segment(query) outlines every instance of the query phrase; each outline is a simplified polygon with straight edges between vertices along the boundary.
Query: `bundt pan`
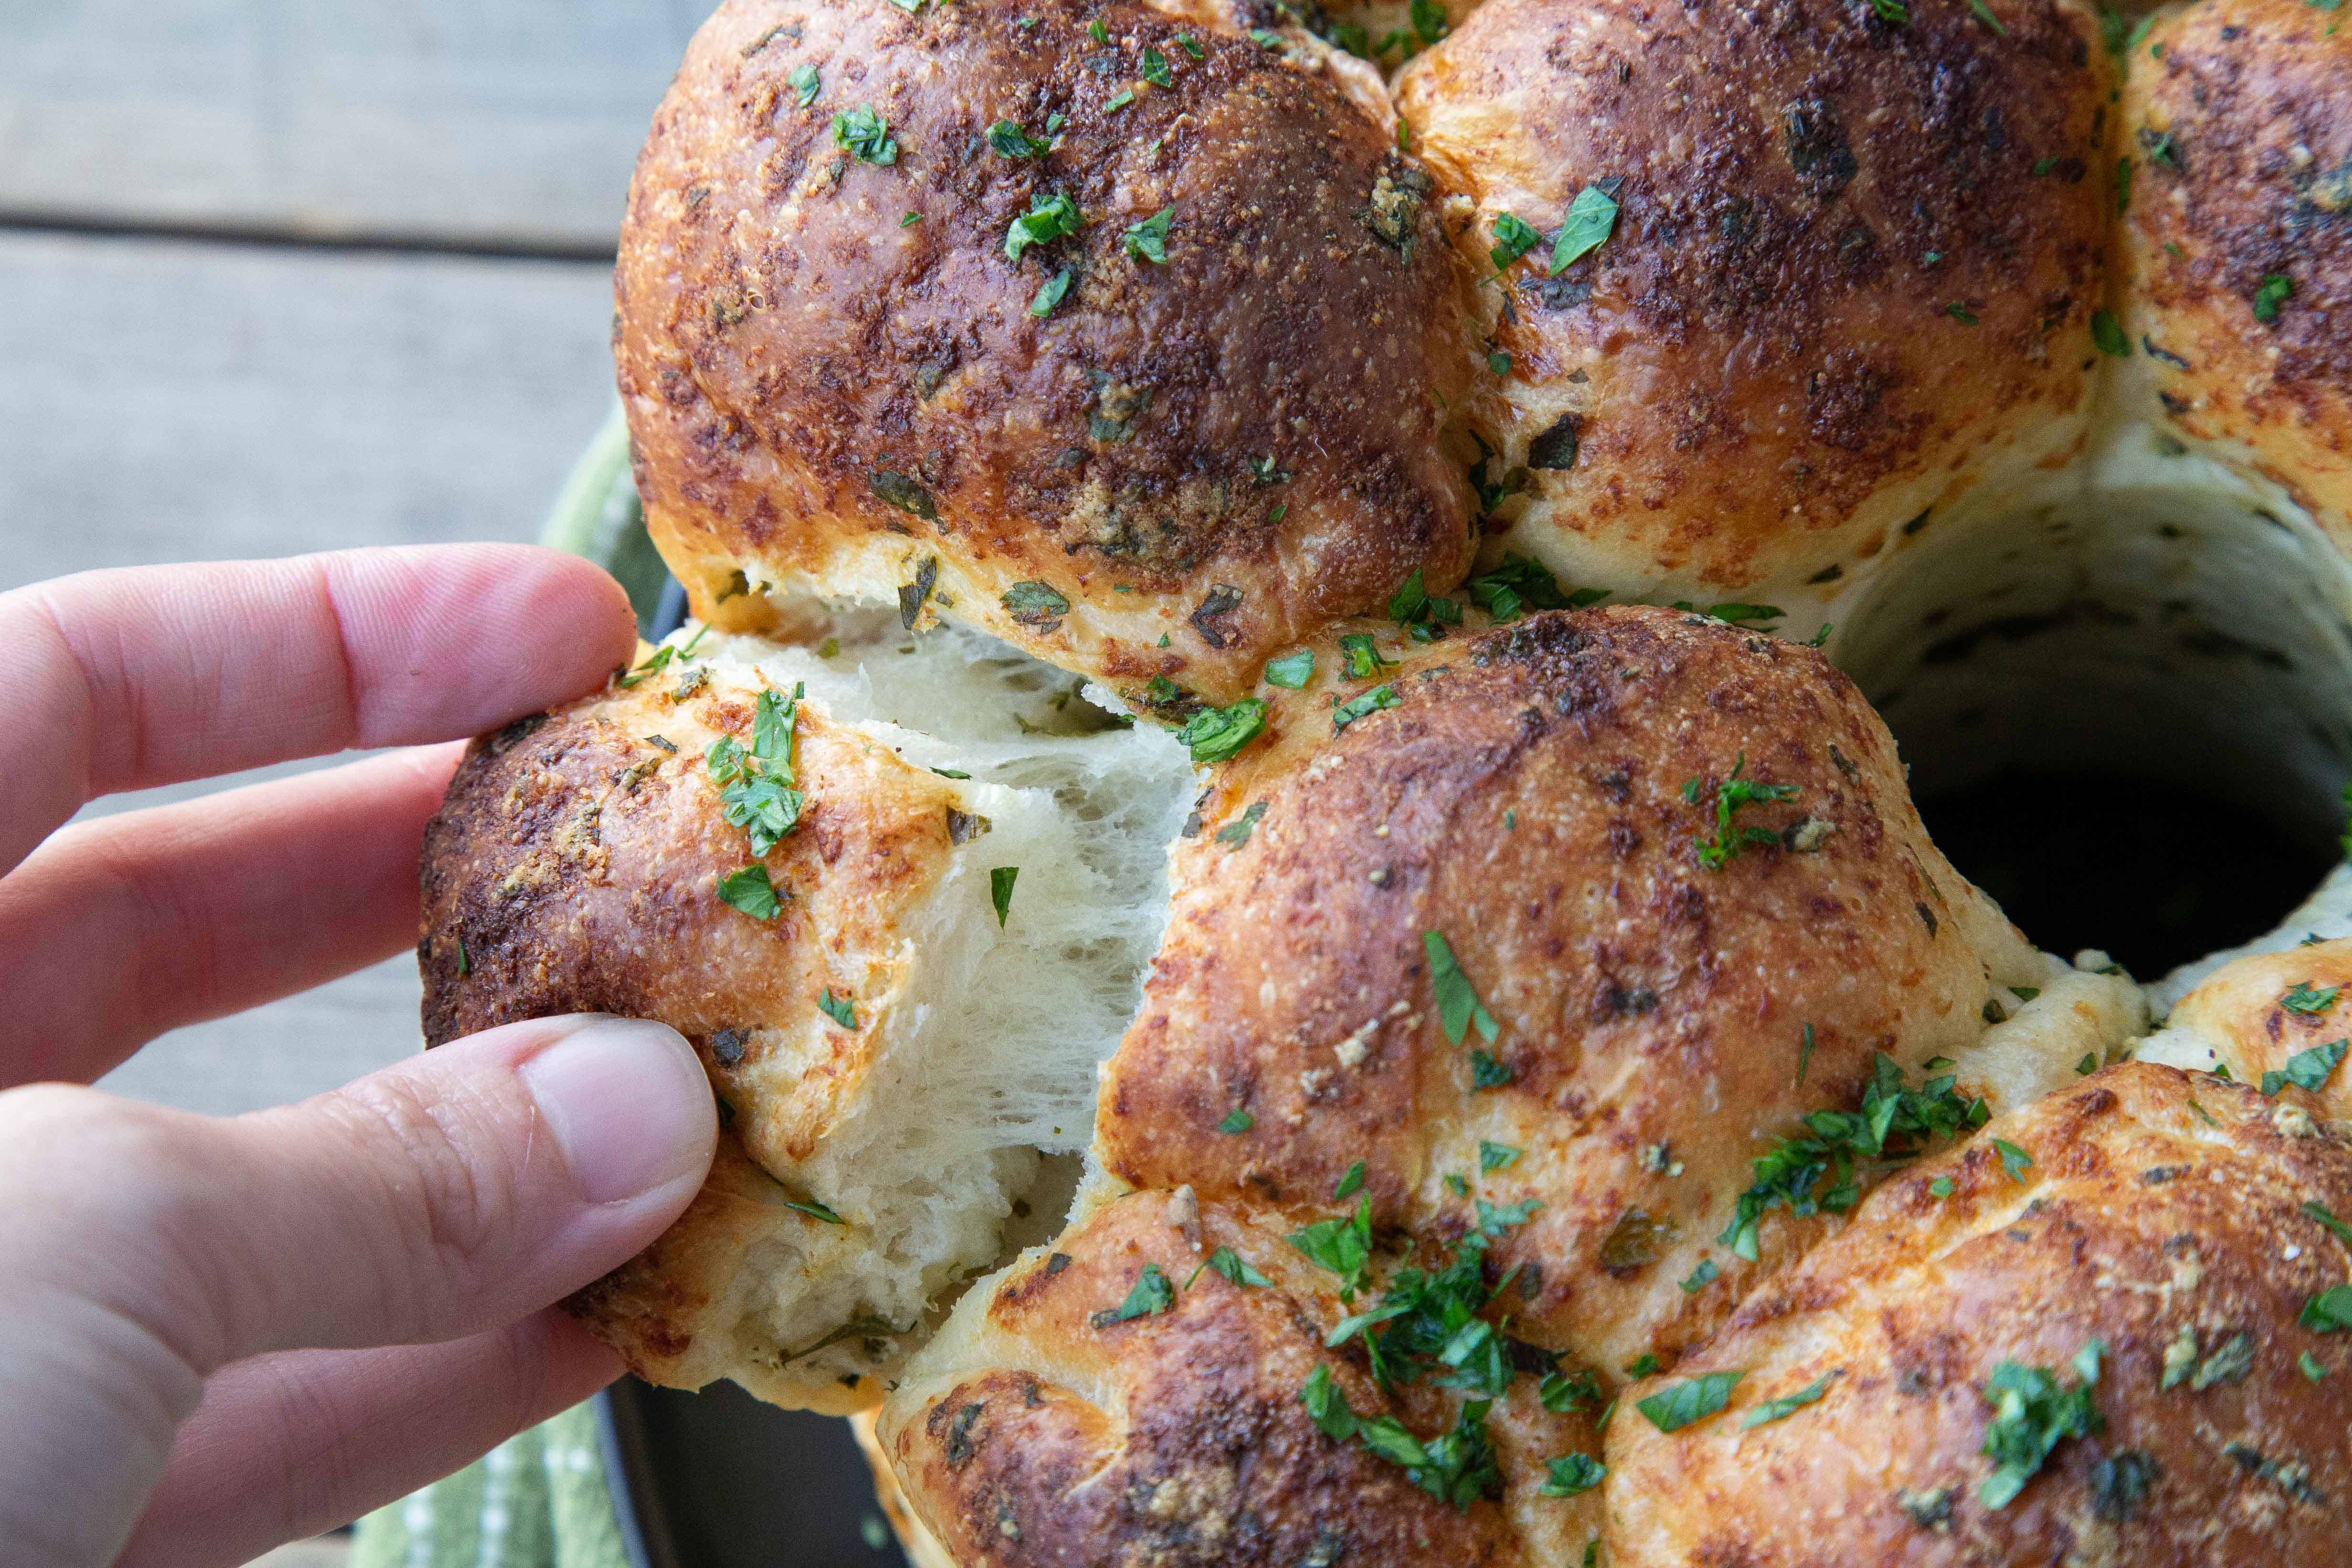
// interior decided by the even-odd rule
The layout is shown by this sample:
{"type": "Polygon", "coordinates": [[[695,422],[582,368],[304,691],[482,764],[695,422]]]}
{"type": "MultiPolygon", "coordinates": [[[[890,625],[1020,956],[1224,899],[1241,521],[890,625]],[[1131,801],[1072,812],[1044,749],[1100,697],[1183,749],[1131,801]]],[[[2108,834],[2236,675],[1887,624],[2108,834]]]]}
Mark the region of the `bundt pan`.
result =
{"type": "Polygon", "coordinates": [[[478,741],[426,839],[422,962],[428,1038],[580,1008],[664,1018],[702,1051],[723,1121],[712,1177],[669,1234],[571,1303],[646,1380],[854,1417],[909,1555],[927,1564],[1708,1565],[2344,1563],[2352,1546],[2352,903],[2339,852],[2352,721],[2352,38],[2304,0],[2215,0],[2131,16],[2055,0],[1513,0],[1325,9],[1255,0],[730,0],[697,36],[640,160],[618,266],[615,356],[646,526],[692,616],[593,696],[478,741]]]}

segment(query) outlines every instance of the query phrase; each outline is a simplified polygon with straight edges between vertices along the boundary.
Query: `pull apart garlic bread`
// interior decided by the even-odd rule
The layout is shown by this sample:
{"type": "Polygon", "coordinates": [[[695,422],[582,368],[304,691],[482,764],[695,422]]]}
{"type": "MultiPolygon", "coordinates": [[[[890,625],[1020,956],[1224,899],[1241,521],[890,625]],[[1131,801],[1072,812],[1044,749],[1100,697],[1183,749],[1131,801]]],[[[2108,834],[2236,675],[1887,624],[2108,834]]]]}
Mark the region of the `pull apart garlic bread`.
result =
{"type": "Polygon", "coordinates": [[[698,35],[639,163],[618,267],[615,354],[648,527],[698,620],[584,700],[476,742],[425,846],[427,1039],[580,1008],[662,1018],[697,1044],[723,1111],[719,1163],[673,1230],[571,1304],[645,1376],[866,1418],[925,1561],[982,1565],[1489,1563],[1621,1568],[2342,1562],[2352,1472],[2352,1157],[2338,1004],[2352,944],[2274,935],[2143,988],[2100,953],[2043,954],[1929,841],[1908,767],[1992,768],[2044,687],[2074,759],[2150,743],[2163,769],[2291,773],[2334,796],[2352,752],[2345,179],[2352,37],[2296,0],[2204,0],[2134,25],[2067,0],[1812,0],[1651,9],[1626,0],[728,0],[698,35]],[[2155,690],[2173,717],[2152,742],[2113,718],[2155,690]]]}

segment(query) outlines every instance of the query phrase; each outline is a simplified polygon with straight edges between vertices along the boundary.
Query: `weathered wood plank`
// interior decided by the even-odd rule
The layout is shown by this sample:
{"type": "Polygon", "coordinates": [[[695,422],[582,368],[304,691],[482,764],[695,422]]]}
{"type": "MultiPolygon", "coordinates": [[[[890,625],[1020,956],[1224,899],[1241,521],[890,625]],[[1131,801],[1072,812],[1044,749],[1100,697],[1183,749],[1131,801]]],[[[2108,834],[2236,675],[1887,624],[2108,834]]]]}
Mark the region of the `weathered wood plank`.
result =
{"type": "Polygon", "coordinates": [[[611,247],[637,144],[693,27],[710,6],[693,0],[45,0],[0,6],[0,218],[58,217],[133,226],[157,223],[338,237],[358,235],[573,252],[611,247]]]}
{"type": "MultiPolygon", "coordinates": [[[[467,260],[0,235],[0,589],[81,569],[178,559],[268,556],[357,544],[535,537],[551,497],[610,405],[608,271],[593,264],[467,260]]],[[[121,1091],[207,1110],[231,1111],[289,1100],[343,1081],[416,1048],[416,975],[404,955],[310,994],[158,1040],[109,1080],[121,1091]]],[[[97,814],[203,793],[189,786],[98,802],[97,814]]]]}

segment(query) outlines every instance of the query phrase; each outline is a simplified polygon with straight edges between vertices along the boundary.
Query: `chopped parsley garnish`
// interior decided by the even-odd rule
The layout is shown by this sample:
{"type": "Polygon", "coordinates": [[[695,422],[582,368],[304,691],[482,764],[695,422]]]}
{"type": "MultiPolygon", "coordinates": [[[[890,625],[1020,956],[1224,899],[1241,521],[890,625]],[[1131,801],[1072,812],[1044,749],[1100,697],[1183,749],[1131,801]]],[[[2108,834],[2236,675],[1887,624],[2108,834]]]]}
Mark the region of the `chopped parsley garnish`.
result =
{"type": "Polygon", "coordinates": [[[1135,101],[1135,95],[1131,89],[1122,89],[1105,103],[1106,111],[1118,111],[1131,106],[1135,101]]]}
{"type": "Polygon", "coordinates": [[[772,919],[780,912],[781,903],[772,887],[765,865],[752,864],[717,879],[717,891],[721,900],[739,910],[760,920],[772,919]]]}
{"type": "Polygon", "coordinates": [[[1522,1157],[1523,1151],[1515,1147],[1483,1140],[1479,1142],[1480,1168],[1483,1174],[1507,1168],[1522,1157]]]}
{"type": "Polygon", "coordinates": [[[1815,1043],[1814,1027],[1809,1023],[1802,1026],[1797,1070],[1795,1081],[1799,1087],[1803,1084],[1815,1043]]]}
{"type": "Polygon", "coordinates": [[[1163,207],[1150,217],[1128,227],[1122,235],[1122,247],[1130,258],[1164,265],[1166,261],[1165,239],[1172,216],[1172,205],[1163,207]]]}
{"type": "Polygon", "coordinates": [[[2030,1153],[2016,1144],[1997,1138],[1992,1141],[1992,1146],[1998,1154],[2004,1170],[2011,1181],[2022,1184],[2024,1181],[2024,1172],[2035,1163],[2030,1153]]]}
{"type": "Polygon", "coordinates": [[[1086,30],[1097,44],[1108,44],[1108,38],[1107,27],[1098,16],[1088,21],[1086,30]]]}
{"type": "Polygon", "coordinates": [[[1505,376],[1509,374],[1512,363],[1511,356],[1507,352],[1496,351],[1487,354],[1487,363],[1490,373],[1497,376],[1505,376]]]}
{"type": "Polygon", "coordinates": [[[2289,1083],[2313,1092],[2322,1089],[2337,1065],[2341,1063],[2347,1053],[2347,1042],[2340,1038],[2295,1054],[2287,1059],[2283,1071],[2265,1071],[2259,1086],[2264,1097],[2275,1097],[2289,1083]]]}
{"type": "Polygon", "coordinates": [[[1400,1268],[1378,1304],[1345,1319],[1327,1334],[1326,1345],[1334,1349],[1360,1335],[1373,1377],[1384,1388],[1427,1379],[1435,1385],[1497,1398],[1507,1390],[1516,1373],[1507,1338],[1478,1313],[1498,1295],[1511,1275],[1490,1289],[1486,1281],[1486,1254],[1490,1244],[1542,1205],[1532,1201],[1499,1209],[1482,1201],[1478,1205],[1480,1226],[1464,1236],[1444,1267],[1433,1272],[1415,1268],[1400,1268]]]}
{"type": "MultiPolygon", "coordinates": [[[[1737,858],[1748,844],[1779,844],[1779,832],[1753,826],[1734,830],[1733,814],[1748,805],[1789,800],[1799,793],[1798,785],[1765,784],[1743,777],[1745,760],[1743,752],[1736,754],[1734,768],[1714,792],[1717,833],[1712,840],[1699,837],[1693,841],[1701,866],[1717,871],[1727,862],[1737,858]]],[[[1685,782],[1682,794],[1686,803],[1696,804],[1701,797],[1703,779],[1696,776],[1685,782]]]]}
{"type": "Polygon", "coordinates": [[[1946,313],[1962,323],[1972,327],[1980,324],[1979,320],[1969,308],[1965,302],[1956,300],[1947,304],[1945,308],[1946,313]]]}
{"type": "Polygon", "coordinates": [[[1785,617],[1786,612],[1776,606],[1766,605],[1728,602],[1710,605],[1706,612],[1710,617],[1734,625],[1777,620],[1785,617]]]}
{"type": "Polygon", "coordinates": [[[1157,49],[1147,47],[1142,52],[1139,74],[1144,81],[1165,89],[1173,85],[1169,62],[1157,49]]]}
{"type": "Polygon", "coordinates": [[[1445,6],[1437,0],[1412,0],[1408,12],[1414,30],[1424,45],[1433,45],[1445,37],[1451,26],[1445,6]]]}
{"type": "Polygon", "coordinates": [[[1268,49],[1280,49],[1282,41],[1278,35],[1260,27],[1253,26],[1247,29],[1247,36],[1262,47],[1268,49]]]}
{"type": "Polygon", "coordinates": [[[1254,1118],[1244,1110],[1236,1108],[1226,1115],[1218,1124],[1217,1131],[1229,1135],[1243,1133],[1254,1127],[1254,1118]]]}
{"type": "Polygon", "coordinates": [[[2352,1226],[2337,1218],[2325,1205],[2311,1200],[2302,1205],[2302,1212],[2309,1218],[2325,1226],[2338,1241],[2352,1248],[2352,1226]]]}
{"type": "Polygon", "coordinates": [[[719,785],[722,814],[730,824],[745,829],[753,856],[764,857],[798,825],[805,797],[793,788],[793,735],[797,701],[803,688],[797,688],[791,700],[764,689],[755,700],[752,726],[753,744],[749,752],[729,735],[713,742],[706,755],[706,765],[712,781],[719,785]]]}
{"type": "Polygon", "coordinates": [[[973,775],[964,771],[937,767],[933,767],[929,770],[940,776],[954,780],[968,780],[973,775]]]}
{"type": "Polygon", "coordinates": [[[1438,626],[1460,626],[1464,615],[1458,602],[1427,594],[1423,568],[1415,568],[1391,599],[1387,607],[1391,619],[1408,628],[1414,640],[1423,642],[1436,640],[1438,626]]]}
{"type": "Polygon", "coordinates": [[[1637,1379],[1646,1377],[1659,1371],[1662,1364],[1654,1353],[1645,1352],[1633,1363],[1625,1366],[1623,1370],[1629,1377],[1637,1379]]]}
{"type": "Polygon", "coordinates": [[[835,143],[859,160],[877,165],[895,164],[900,150],[897,142],[889,136],[887,121],[869,106],[861,105],[835,115],[831,129],[835,143]]]}
{"type": "Polygon", "coordinates": [[[824,1223],[835,1226],[845,1226],[845,1221],[827,1205],[814,1200],[797,1201],[788,1200],[786,1205],[788,1208],[805,1214],[824,1223]]]}
{"type": "Polygon", "coordinates": [[[2100,1066],[2095,1053],[2088,1052],[2075,1064],[2074,1069],[2078,1076],[2090,1076],[2097,1071],[2100,1066]]]}
{"type": "Polygon", "coordinates": [[[1173,1308],[1175,1295],[1174,1287],[1156,1263],[1147,1263],[1143,1267],[1132,1289],[1118,1308],[1096,1315],[1097,1326],[1107,1326],[1106,1320],[1109,1322],[1126,1321],[1138,1317],[1167,1312],[1173,1308]]]}
{"type": "Polygon", "coordinates": [[[2094,311],[2091,321],[2092,334],[2095,347],[2102,353],[2116,358],[2128,358],[2132,352],[2129,341],[2114,314],[2104,308],[2094,311]]]}
{"type": "Polygon", "coordinates": [[[2008,988],[2021,1003],[2029,1003],[2036,999],[2041,994],[2041,989],[2037,987],[2020,987],[2012,986],[2008,988]]]}
{"type": "Polygon", "coordinates": [[[1349,677],[1360,679],[1375,675],[1381,668],[1395,662],[1384,658],[1378,651],[1372,637],[1368,634],[1347,634],[1339,639],[1340,648],[1347,658],[1349,677]]]}
{"type": "Polygon", "coordinates": [[[2303,1352],[2298,1357],[2298,1369],[2308,1382],[2316,1383],[2325,1379],[2328,1374],[2328,1369],[2307,1352],[2303,1352]]]}
{"type": "Polygon", "coordinates": [[[1425,930],[1423,940],[1433,993],[1438,1005],[1442,1025],[1450,1044],[1459,1046],[1473,1025],[1490,1045],[1498,1037],[1498,1025],[1484,1006],[1442,932],[1425,930]]]}
{"type": "Polygon", "coordinates": [[[1986,0],[1968,0],[1969,6],[1974,15],[2000,36],[2007,36],[2008,30],[1990,9],[1986,0]]]}
{"type": "Polygon", "coordinates": [[[1352,1301],[1355,1292],[1364,1287],[1370,1257],[1370,1223],[1369,1199],[1363,1199],[1352,1216],[1318,1221],[1287,1236],[1286,1242],[1308,1259],[1341,1278],[1341,1300],[1352,1301]]]}
{"type": "Polygon", "coordinates": [[[1549,1479],[1538,1490],[1540,1495],[1550,1497],[1568,1497],[1580,1495],[1600,1485],[1608,1470],[1595,1457],[1583,1453],[1571,1453],[1563,1457],[1548,1460],[1549,1479]]]}
{"type": "Polygon", "coordinates": [[[1359,1191],[1363,1184],[1366,1173],[1366,1163],[1360,1160],[1351,1163],[1335,1186],[1332,1195],[1334,1201],[1342,1201],[1359,1191]]]}
{"type": "Polygon", "coordinates": [[[797,106],[803,108],[810,106],[817,97],[820,88],[819,73],[814,67],[803,62],[793,69],[786,77],[787,84],[795,90],[797,106]]]}
{"type": "Polygon", "coordinates": [[[1001,929],[1005,926],[1009,914],[1009,909],[1020,868],[1016,867],[998,867],[991,869],[991,900],[1001,929]]]}
{"type": "Polygon", "coordinates": [[[1074,277],[1074,269],[1066,268],[1040,286],[1029,307],[1029,313],[1034,317],[1041,319],[1050,314],[1066,294],[1074,277]]]}
{"type": "Polygon", "coordinates": [[[1660,1433],[1672,1433],[1725,1409],[1733,1389],[1745,1374],[1744,1370],[1706,1373],[1696,1378],[1676,1384],[1637,1402],[1636,1408],[1660,1433]]]}
{"type": "Polygon", "coordinates": [[[1263,679],[1267,685],[1293,690],[1302,689],[1311,677],[1315,668],[1315,654],[1311,648],[1302,648],[1279,658],[1268,661],[1264,669],[1263,679]]]}
{"type": "Polygon", "coordinates": [[[2352,1285],[2338,1285],[2308,1299],[2299,1316],[2300,1326],[2323,1335],[2352,1328],[2352,1285]]]}
{"type": "Polygon", "coordinates": [[[1013,584],[1001,595],[1001,603],[1015,622],[1038,630],[1052,631],[1057,627],[1061,617],[1067,614],[1070,606],[1065,596],[1045,583],[1025,580],[1013,584]]]}
{"type": "Polygon", "coordinates": [[[1184,1288],[1189,1289],[1203,1270],[1213,1271],[1238,1288],[1271,1286],[1271,1281],[1241,1258],[1229,1247],[1220,1247],[1186,1279],[1184,1288]]]}
{"type": "Polygon", "coordinates": [[[1481,1497],[1500,1497],[1503,1485],[1485,1425],[1491,1400],[1465,1401],[1451,1433],[1425,1443],[1414,1437],[1395,1417],[1384,1415],[1367,1419],[1356,1415],[1330,1378],[1328,1368],[1318,1365],[1299,1390],[1299,1398],[1318,1428],[1337,1441],[1358,1440],[1371,1453],[1404,1468],[1413,1484],[1465,1511],[1481,1497]]]}
{"type": "Polygon", "coordinates": [[[1955,1185],[1949,1178],[1939,1176],[1931,1181],[1928,1186],[1928,1190],[1931,1195],[1938,1199],[1949,1198],[1955,1190],[1955,1185]]]}
{"type": "Polygon", "coordinates": [[[1267,802],[1258,801],[1252,804],[1234,821],[1218,829],[1213,837],[1215,842],[1232,848],[1239,848],[1248,844],[1258,823],[1267,812],[1267,802]]]}
{"type": "Polygon", "coordinates": [[[1555,1372],[1545,1374],[1538,1386],[1538,1400],[1545,1410],[1557,1414],[1570,1413],[1600,1401],[1601,1390],[1596,1375],[1589,1371],[1581,1371],[1571,1375],[1555,1372]]]}
{"type": "Polygon", "coordinates": [[[1762,1215],[1783,1205],[1797,1217],[1849,1211],[1861,1198],[1856,1166],[1864,1162],[1898,1162],[1915,1157],[1931,1138],[1956,1137],[1982,1124],[1990,1116],[1983,1100],[1965,1100],[1953,1090],[1954,1076],[1929,1078],[1918,1090],[1904,1088],[1905,1072],[1891,1058],[1875,1052],[1873,1075],[1858,1111],[1820,1110],[1805,1117],[1806,1132],[1782,1140],[1753,1163],[1754,1181],[1738,1200],[1732,1222],[1716,1239],[1749,1261],[1758,1260],[1758,1236],[1762,1215]]]}
{"type": "Polygon", "coordinates": [[[2334,1005],[2342,988],[2341,985],[2315,989],[2305,982],[2297,984],[2281,996],[2280,1005],[2289,1011],[2307,1015],[2323,1014],[2334,1005]]]}
{"type": "Polygon", "coordinates": [[[1608,597],[1608,589],[1562,590],[1550,571],[1531,558],[1507,553],[1501,563],[1486,573],[1466,581],[1463,589],[1498,622],[1509,622],[1532,610],[1580,608],[1608,597]]]}
{"type": "Polygon", "coordinates": [[[1822,1398],[1838,1373],[1833,1370],[1805,1387],[1790,1394],[1764,1402],[1746,1414],[1740,1424],[1743,1430],[1781,1420],[1822,1398]]]}
{"type": "Polygon", "coordinates": [[[1017,262],[1029,246],[1046,243],[1078,231],[1084,220],[1074,202],[1066,195],[1056,193],[1050,195],[1040,194],[1033,195],[1029,211],[1011,222],[1003,249],[1008,259],[1017,262]]]}
{"type": "Polygon", "coordinates": [[[1996,1461],[1993,1472],[1978,1488],[1979,1501],[1989,1510],[2005,1508],[2042,1468],[2057,1445],[2067,1438],[2089,1436],[2104,1429],[2105,1422],[2092,1399],[2105,1343],[2094,1338],[2073,1361],[2080,1382],[2063,1389],[2053,1372],[2005,1361],[1998,1364],[1981,1392],[1994,1410],[1979,1451],[1996,1461]]]}
{"type": "Polygon", "coordinates": [[[1908,8],[1899,0],[1871,0],[1872,10],[1882,19],[1897,26],[1907,26],[1909,23],[1908,8]]]}
{"type": "Polygon", "coordinates": [[[1492,224],[1496,243],[1490,250],[1490,261],[1498,271],[1508,266],[1541,243],[1541,235],[1537,229],[1511,213],[1504,212],[1494,217],[1492,224]]]}
{"type": "Polygon", "coordinates": [[[1474,1090],[1485,1090],[1498,1088],[1512,1083],[1515,1075],[1508,1066],[1499,1061],[1482,1049],[1474,1048],[1470,1054],[1474,1090]]]}
{"type": "Polygon", "coordinates": [[[1243,698],[1227,709],[1204,708],[1192,715],[1178,731],[1177,740],[1188,747],[1192,762],[1205,763],[1229,761],[1264,730],[1266,703],[1256,698],[1243,698]]]}
{"type": "Polygon", "coordinates": [[[921,221],[923,215],[919,211],[909,211],[904,215],[900,220],[899,225],[902,228],[911,226],[921,221]]]}
{"type": "Polygon", "coordinates": [[[986,133],[988,143],[998,154],[1010,159],[1024,160],[1045,156],[1050,150],[1049,142],[1028,136],[1023,125],[1010,120],[999,120],[991,125],[986,133]]]}
{"type": "Polygon", "coordinates": [[[1611,237],[1621,208],[1612,194],[1598,185],[1588,185],[1580,191],[1570,206],[1555,242],[1549,270],[1553,275],[1605,242],[1611,237]]]}
{"type": "Polygon", "coordinates": [[[1719,1270],[1711,1258],[1703,1258],[1691,1274],[1677,1283],[1684,1294],[1695,1294],[1719,1278],[1719,1270]]]}
{"type": "Polygon", "coordinates": [[[1396,708],[1401,702],[1392,686],[1384,684],[1365,692],[1348,702],[1335,707],[1332,711],[1334,734],[1338,733],[1353,722],[1378,710],[1396,708]]]}
{"type": "Polygon", "coordinates": [[[822,994],[818,1004],[821,1010],[843,1029],[855,1030],[856,1026],[853,998],[846,995],[836,996],[828,987],[822,994]]]}
{"type": "Polygon", "coordinates": [[[1205,55],[1205,50],[1200,42],[1189,33],[1179,33],[1174,36],[1173,44],[1196,60],[1203,58],[1205,55]]]}

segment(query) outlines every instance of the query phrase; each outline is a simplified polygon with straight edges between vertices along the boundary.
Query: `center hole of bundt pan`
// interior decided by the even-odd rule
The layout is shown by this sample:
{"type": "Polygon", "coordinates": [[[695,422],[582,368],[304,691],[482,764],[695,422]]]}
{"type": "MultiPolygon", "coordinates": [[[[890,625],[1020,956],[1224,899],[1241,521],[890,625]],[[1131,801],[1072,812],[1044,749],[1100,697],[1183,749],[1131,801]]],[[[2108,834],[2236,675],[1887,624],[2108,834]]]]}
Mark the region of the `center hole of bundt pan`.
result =
{"type": "Polygon", "coordinates": [[[1833,647],[1896,736],[1923,821],[1954,866],[1993,896],[2036,944],[2062,952],[2101,948],[2142,981],[2277,927],[2341,858],[2345,782],[2352,773],[2352,576],[2339,554],[2285,501],[2161,446],[2113,483],[2052,480],[2049,491],[1927,528],[1880,573],[1833,647]]]}

